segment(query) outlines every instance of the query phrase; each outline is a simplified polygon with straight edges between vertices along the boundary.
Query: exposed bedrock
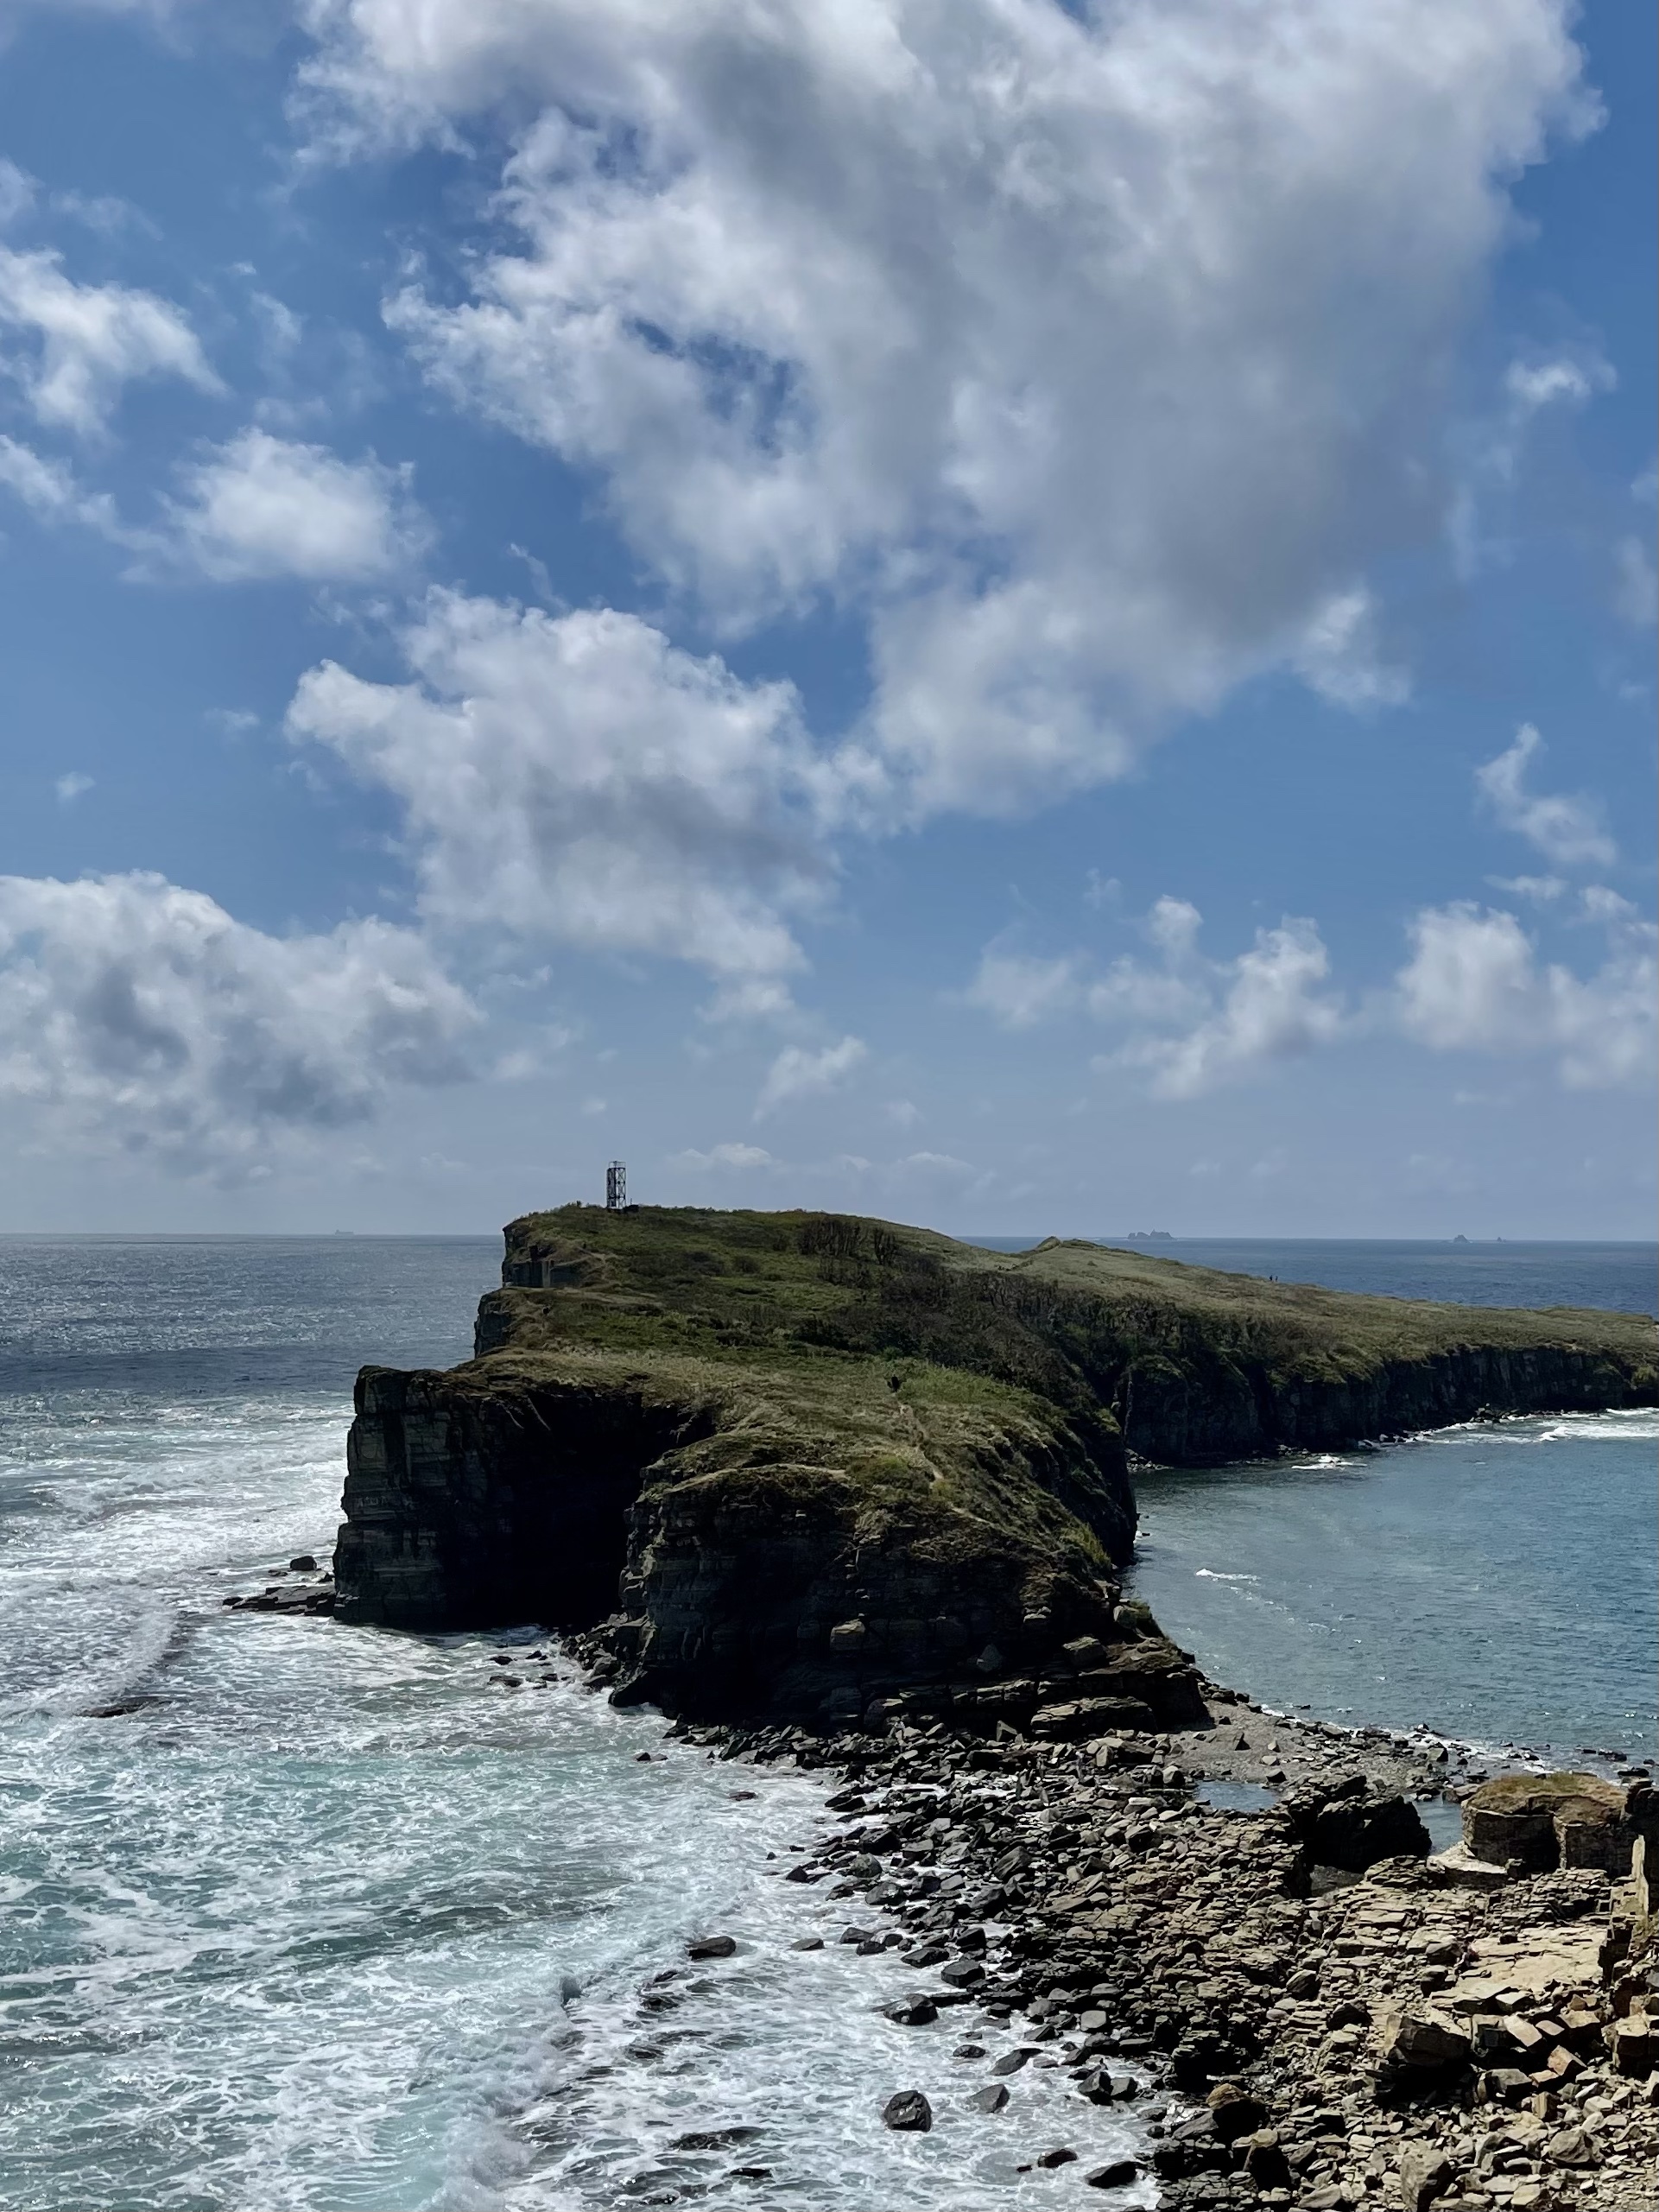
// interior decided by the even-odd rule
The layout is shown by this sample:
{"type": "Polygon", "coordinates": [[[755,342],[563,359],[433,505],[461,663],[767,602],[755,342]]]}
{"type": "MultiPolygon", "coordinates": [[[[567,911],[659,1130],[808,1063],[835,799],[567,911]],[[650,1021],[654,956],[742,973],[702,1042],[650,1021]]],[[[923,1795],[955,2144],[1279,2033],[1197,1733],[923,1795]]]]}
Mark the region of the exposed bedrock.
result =
{"type": "Polygon", "coordinates": [[[1127,1554],[1134,1529],[1119,1442],[1109,1426],[1087,1438],[1062,1419],[997,1435],[982,1417],[972,1441],[983,1474],[1004,1497],[1008,1526],[989,1526],[977,1496],[921,1510],[899,1482],[873,1511],[869,1472],[782,1458],[745,1430],[741,1396],[663,1398],[647,1386],[493,1377],[482,1366],[450,1374],[368,1369],[359,1377],[336,1567],[340,1619],[429,1630],[532,1621],[597,1632],[622,1696],[700,1718],[768,1714],[847,1723],[886,1697],[926,1711],[959,1702],[970,1726],[1027,1721],[1044,1702],[1110,1686],[1175,1725],[1200,1708],[1192,1664],[1118,1600],[1109,1558],[1127,1554]]]}
{"type": "Polygon", "coordinates": [[[368,1368],[359,1376],[336,1569],[339,1618],[427,1630],[534,1622],[581,1634],[617,1694],[696,1718],[786,1717],[842,1725],[899,1708],[1062,1741],[1200,1716],[1194,1669],[1120,1597],[1113,1575],[1134,1546],[1130,1455],[1190,1464],[1340,1444],[1493,1414],[1651,1404],[1659,1395],[1655,1325],[1641,1315],[1477,1311],[1272,1284],[1073,1242],[1007,1255],[852,1216],[570,1207],[510,1225],[501,1289],[481,1302],[474,1360],[445,1373],[368,1368]]]}
{"type": "Polygon", "coordinates": [[[1595,1347],[1545,1343],[1536,1347],[1466,1346],[1379,1363],[1368,1372],[1332,1377],[1275,1374],[1266,1364],[1233,1352],[1182,1363],[1149,1361],[1130,1367],[1123,1418],[1130,1448],[1144,1459],[1171,1466],[1214,1464],[1291,1450],[1330,1450],[1365,1440],[1456,1425],[1483,1416],[1602,1410],[1652,1404],[1653,1379],[1595,1347]]]}

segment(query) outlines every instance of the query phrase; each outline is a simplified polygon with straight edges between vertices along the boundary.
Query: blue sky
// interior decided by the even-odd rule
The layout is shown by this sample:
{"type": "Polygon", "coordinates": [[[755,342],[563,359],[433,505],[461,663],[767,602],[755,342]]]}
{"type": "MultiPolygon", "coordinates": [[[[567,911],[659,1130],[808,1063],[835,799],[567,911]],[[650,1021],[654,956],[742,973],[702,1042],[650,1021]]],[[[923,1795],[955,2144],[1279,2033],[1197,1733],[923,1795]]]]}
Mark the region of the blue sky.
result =
{"type": "Polygon", "coordinates": [[[1064,11],[1049,0],[606,0],[0,3],[0,1227],[472,1229],[601,1185],[619,1155],[636,1196],[679,1202],[839,1205],[980,1232],[1648,1236],[1653,1207],[1653,27],[1650,10],[1534,0],[1136,0],[1064,11]]]}

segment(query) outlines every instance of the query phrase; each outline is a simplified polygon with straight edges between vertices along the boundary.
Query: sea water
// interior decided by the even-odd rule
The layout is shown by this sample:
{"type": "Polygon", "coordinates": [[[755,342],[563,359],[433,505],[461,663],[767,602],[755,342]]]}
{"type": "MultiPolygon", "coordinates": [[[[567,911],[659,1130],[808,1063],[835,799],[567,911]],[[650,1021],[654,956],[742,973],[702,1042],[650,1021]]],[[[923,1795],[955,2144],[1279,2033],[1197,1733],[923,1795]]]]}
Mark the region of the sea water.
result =
{"type": "Polygon", "coordinates": [[[473,1304],[498,1270],[497,1240],[0,1239],[0,2205],[28,2212],[96,2207],[552,2211],[680,2202],[826,2211],[1092,2201],[1082,2172],[1137,2148],[1133,2123],[1077,2099],[1060,2073],[1026,2067],[1003,2115],[966,2110],[986,2065],[952,2056],[969,2031],[994,2051],[1009,2036],[962,2007],[918,2030],[882,2015],[919,1977],[837,1940],[869,1907],[782,1879],[795,1850],[826,1829],[820,1779],[727,1762],[665,1740],[660,1715],[613,1711],[561,1665],[524,1664],[535,1625],[488,1637],[420,1637],[225,1610],[220,1600],[301,1551],[326,1551],[336,1528],[351,1375],[361,1360],[439,1365],[465,1355],[473,1304]],[[887,2097],[915,2087],[934,2102],[933,2133],[898,2137],[880,2122],[887,2097]],[[734,1957],[693,1968],[687,1941],[712,1932],[738,1939],[734,1957]],[[1016,2171],[1060,2144],[1080,2160],[1054,2175],[1016,2171]]]}
{"type": "MultiPolygon", "coordinates": [[[[1136,1479],[1140,1521],[1132,1587],[1213,1676],[1281,1708],[1301,1705],[1333,1720],[1430,1727],[1491,1749],[1520,1746],[1547,1760],[1603,1765],[1659,1751],[1655,1671],[1659,1623],[1659,1416],[1646,1410],[1476,1423],[1379,1448],[1207,1470],[1147,1469],[1136,1479]]],[[[1653,1245],[1181,1241],[1153,1248],[1171,1259],[1344,1290],[1488,1305],[1591,1306],[1652,1314],[1659,1258],[1653,1245]]]]}
{"type": "MultiPolygon", "coordinates": [[[[1131,2126],[1029,2066],[994,2120],[964,2109],[985,2067],[951,2055],[965,2029],[995,2050],[1000,2036],[965,2008],[909,2030],[880,2013],[915,1977],[838,1942],[849,1907],[779,1875],[825,1823],[819,1779],[708,1759],[645,1713],[617,1713],[573,1680],[507,1691],[493,1657],[536,1648],[533,1623],[490,1637],[420,1638],[224,1610],[220,1600],[298,1552],[326,1550],[335,1531],[351,1377],[361,1361],[441,1365],[465,1354],[475,1298],[497,1278],[496,1239],[0,1239],[0,2205],[26,2212],[74,2208],[485,2208],[522,2212],[689,2202],[822,2211],[1095,2201],[1083,2171],[1135,2147],[1131,2126]],[[934,2103],[930,2135],[895,2137],[879,2121],[888,2095],[914,2086],[934,2103]],[[693,1968],[685,1943],[709,1931],[738,1938],[734,1958],[693,1968]],[[1021,2177],[1017,2167],[1058,2144],[1080,2152],[1079,2165],[1021,2177]]],[[[1374,1455],[1145,1482],[1142,1587],[1213,1674],[1333,1712],[1639,1748],[1653,1628],[1651,1421],[1618,1416],[1465,1431],[1374,1455]]],[[[1572,1302],[1624,1302],[1585,1291],[1634,1281],[1629,1255],[1599,1277],[1579,1254],[1572,1302]]],[[[1399,1280],[1397,1258],[1379,1253],[1367,1289],[1399,1280]]],[[[1546,1270],[1523,1285],[1538,1303],[1561,1297],[1546,1270]]],[[[1288,1276],[1282,1246],[1254,1264],[1288,1276]]]]}

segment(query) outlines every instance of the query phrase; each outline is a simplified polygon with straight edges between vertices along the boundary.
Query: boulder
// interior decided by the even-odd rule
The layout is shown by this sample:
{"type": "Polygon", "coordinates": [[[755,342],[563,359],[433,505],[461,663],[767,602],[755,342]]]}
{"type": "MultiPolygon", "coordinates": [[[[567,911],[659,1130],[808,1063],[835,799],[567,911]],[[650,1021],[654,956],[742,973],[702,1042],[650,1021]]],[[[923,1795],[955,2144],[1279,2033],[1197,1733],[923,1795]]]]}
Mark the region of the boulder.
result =
{"type": "Polygon", "coordinates": [[[1136,2161],[1130,2158],[1119,2158],[1092,2170],[1083,2177],[1087,2185],[1094,2188],[1106,2190],[1130,2186],[1138,2179],[1140,2170],[1136,2161]]]}
{"type": "Polygon", "coordinates": [[[1384,2072],[1428,2075],[1466,2066],[1472,2056],[1470,2038],[1452,2020],[1423,2009],[1385,2012],[1381,2019],[1379,2060],[1384,2072]]]}
{"type": "Polygon", "coordinates": [[[1546,1775],[1525,1774],[1501,1776],[1481,1785],[1463,1804],[1463,1841],[1467,1852],[1483,1860],[1530,1873],[1551,1872],[1562,1867],[1595,1868],[1619,1876],[1628,1874],[1636,1836],[1648,1828],[1646,1803],[1631,1804],[1631,1793],[1599,1777],[1564,1771],[1546,1775]]]}
{"type": "Polygon", "coordinates": [[[1443,2195],[1453,2179],[1453,2169],[1445,2156],[1433,2145],[1413,2145],[1402,2153],[1399,2178],[1399,2202],[1404,2212],[1428,2212],[1436,2196],[1443,2195]]]}
{"type": "Polygon", "coordinates": [[[1622,2076],[1646,2079],[1659,2064],[1659,2023],[1643,2012],[1634,2012],[1615,2024],[1611,2032],[1614,2069],[1622,2076]]]}
{"type": "Polygon", "coordinates": [[[1243,2139],[1244,2171],[1259,2191],[1289,2189],[1293,2181],[1292,2172],[1276,2131],[1262,2127],[1243,2139]]]}
{"type": "Polygon", "coordinates": [[[1206,2100],[1217,2133],[1224,2142],[1232,2143],[1267,2126],[1269,2116],[1266,2107],[1234,2082],[1219,2083],[1206,2100]]]}
{"type": "Polygon", "coordinates": [[[932,2108],[926,2096],[918,2090],[908,2090],[894,2094],[883,2108],[882,2118],[885,2126],[895,2132],[929,2132],[933,2124],[932,2108]]]}
{"type": "Polygon", "coordinates": [[[1407,1856],[1421,1860],[1428,1855],[1431,1840],[1414,1805],[1401,1795],[1373,1797],[1346,1797],[1321,1805],[1299,1830],[1305,1851],[1314,1863],[1362,1873],[1377,1861],[1407,1856]]]}

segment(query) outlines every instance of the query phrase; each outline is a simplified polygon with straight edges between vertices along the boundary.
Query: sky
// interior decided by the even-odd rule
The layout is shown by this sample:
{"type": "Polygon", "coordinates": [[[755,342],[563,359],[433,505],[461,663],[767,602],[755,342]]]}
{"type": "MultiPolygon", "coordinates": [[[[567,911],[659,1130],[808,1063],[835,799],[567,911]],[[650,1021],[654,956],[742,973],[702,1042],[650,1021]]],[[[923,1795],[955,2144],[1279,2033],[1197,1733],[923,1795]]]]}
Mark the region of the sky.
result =
{"type": "Polygon", "coordinates": [[[1653,14],[1610,0],[0,0],[0,1230],[483,1231],[530,1207],[600,1196],[611,1157],[649,1202],[845,1207],[967,1233],[1650,1237],[1655,1174],[1653,14]]]}

